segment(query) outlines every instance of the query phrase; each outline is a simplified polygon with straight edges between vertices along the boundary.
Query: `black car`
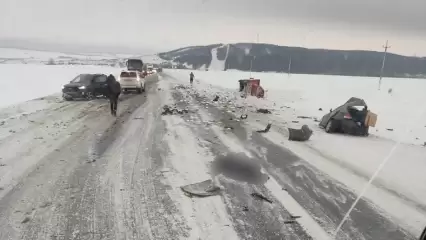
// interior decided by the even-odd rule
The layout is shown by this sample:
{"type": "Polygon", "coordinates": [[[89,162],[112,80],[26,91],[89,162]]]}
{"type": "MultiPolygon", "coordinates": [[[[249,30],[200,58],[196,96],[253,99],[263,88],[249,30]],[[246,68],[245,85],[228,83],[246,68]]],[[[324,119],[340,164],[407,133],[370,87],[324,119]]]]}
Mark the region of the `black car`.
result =
{"type": "Polygon", "coordinates": [[[62,92],[63,94],[63,98],[68,101],[75,99],[92,99],[96,97],[102,96],[106,96],[107,92],[107,76],[103,74],[81,74],[76,77],[69,83],[63,86],[62,92]]]}

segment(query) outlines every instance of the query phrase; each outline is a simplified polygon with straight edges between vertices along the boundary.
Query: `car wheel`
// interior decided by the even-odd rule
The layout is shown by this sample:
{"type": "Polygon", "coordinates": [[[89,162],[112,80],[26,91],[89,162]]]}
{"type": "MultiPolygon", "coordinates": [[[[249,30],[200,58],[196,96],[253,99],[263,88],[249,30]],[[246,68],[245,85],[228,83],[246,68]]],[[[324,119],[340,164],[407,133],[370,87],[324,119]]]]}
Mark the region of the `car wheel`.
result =
{"type": "Polygon", "coordinates": [[[92,92],[88,92],[86,96],[86,99],[89,100],[90,100],[94,99],[94,96],[92,92]]]}
{"type": "Polygon", "coordinates": [[[142,91],[142,87],[140,88],[138,88],[137,91],[138,94],[141,94],[143,90],[142,91]]]}
{"type": "Polygon", "coordinates": [[[335,124],[334,120],[330,119],[327,124],[325,128],[325,132],[329,133],[333,133],[335,130],[335,124]]]}
{"type": "Polygon", "coordinates": [[[64,97],[62,98],[66,101],[72,101],[74,99],[69,97],[68,97],[64,97]]]}

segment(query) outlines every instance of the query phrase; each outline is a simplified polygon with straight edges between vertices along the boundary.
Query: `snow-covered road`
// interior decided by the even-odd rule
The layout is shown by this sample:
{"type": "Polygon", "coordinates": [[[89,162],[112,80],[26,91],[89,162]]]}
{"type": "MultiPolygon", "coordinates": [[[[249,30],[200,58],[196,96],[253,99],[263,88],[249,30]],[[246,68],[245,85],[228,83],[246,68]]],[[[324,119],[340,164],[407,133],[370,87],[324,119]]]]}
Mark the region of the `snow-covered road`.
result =
{"type": "MultiPolygon", "coordinates": [[[[38,110],[22,113],[3,123],[0,144],[0,239],[236,239],[331,239],[331,235],[356,196],[352,191],[291,152],[255,131],[249,123],[241,121],[230,112],[202,96],[194,89],[182,83],[180,77],[164,74],[159,80],[147,83],[147,93],[140,95],[123,95],[119,107],[119,115],[116,119],[109,115],[107,102],[101,99],[88,102],[61,102],[55,96],[31,101],[26,104],[41,104],[38,110]],[[225,168],[218,170],[216,181],[221,188],[219,196],[200,198],[190,198],[180,190],[180,186],[213,178],[212,168],[213,164],[226,164],[225,168]],[[174,105],[188,109],[188,113],[173,115],[161,115],[163,104],[174,105]],[[272,203],[254,197],[252,193],[258,193],[268,198],[272,203]]],[[[403,229],[371,202],[362,199],[336,239],[416,239],[403,229]]]]}

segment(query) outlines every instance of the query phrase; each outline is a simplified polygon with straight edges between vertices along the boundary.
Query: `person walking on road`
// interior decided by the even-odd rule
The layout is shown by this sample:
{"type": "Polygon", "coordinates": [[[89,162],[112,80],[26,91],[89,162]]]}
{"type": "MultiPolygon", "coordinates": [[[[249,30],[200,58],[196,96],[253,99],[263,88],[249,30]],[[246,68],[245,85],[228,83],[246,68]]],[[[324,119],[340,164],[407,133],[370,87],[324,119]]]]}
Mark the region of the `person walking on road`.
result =
{"type": "Polygon", "coordinates": [[[193,72],[191,72],[190,75],[190,84],[193,84],[194,76],[193,72]]]}
{"type": "Polygon", "coordinates": [[[110,74],[107,78],[108,92],[108,96],[110,103],[111,114],[114,116],[118,115],[117,114],[118,100],[119,96],[121,93],[121,86],[114,76],[115,75],[110,74]]]}

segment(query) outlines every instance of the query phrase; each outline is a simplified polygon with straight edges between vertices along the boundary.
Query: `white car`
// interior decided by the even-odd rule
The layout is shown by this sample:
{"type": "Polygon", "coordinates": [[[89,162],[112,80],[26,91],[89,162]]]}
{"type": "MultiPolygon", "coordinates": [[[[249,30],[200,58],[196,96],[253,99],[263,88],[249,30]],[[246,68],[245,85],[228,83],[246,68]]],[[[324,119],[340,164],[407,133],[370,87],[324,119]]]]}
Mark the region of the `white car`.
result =
{"type": "Polygon", "coordinates": [[[141,93],[145,91],[145,80],[143,76],[142,72],[134,71],[122,71],[120,75],[119,80],[121,87],[124,92],[126,92],[129,90],[135,90],[139,93],[141,93]]]}

